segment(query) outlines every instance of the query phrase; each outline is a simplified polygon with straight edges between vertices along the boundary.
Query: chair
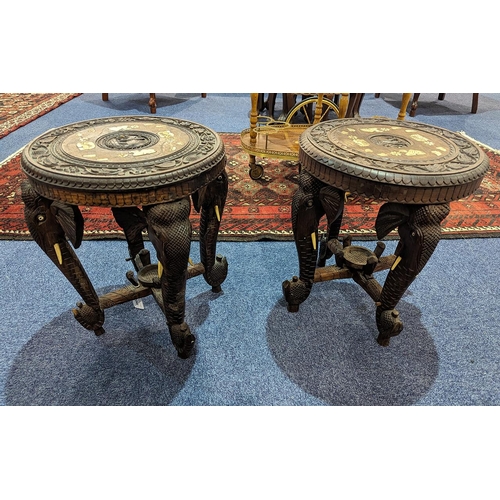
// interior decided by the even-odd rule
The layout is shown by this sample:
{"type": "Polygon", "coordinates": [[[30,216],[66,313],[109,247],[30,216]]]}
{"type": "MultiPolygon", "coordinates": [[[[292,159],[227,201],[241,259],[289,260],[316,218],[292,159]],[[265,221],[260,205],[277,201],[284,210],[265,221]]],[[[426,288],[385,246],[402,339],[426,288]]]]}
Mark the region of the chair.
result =
{"type": "MultiPolygon", "coordinates": [[[[418,100],[421,93],[413,93],[413,99],[410,112],[410,116],[413,117],[415,116],[418,105],[418,100]]],[[[479,93],[473,93],[471,112],[473,114],[477,114],[478,105],[479,93]]],[[[446,93],[438,93],[438,100],[444,100],[446,93]]]]}
{"type": "MultiPolygon", "coordinates": [[[[410,111],[410,117],[414,117],[416,113],[416,110],[418,106],[418,100],[421,93],[414,93],[410,111]]],[[[476,114],[478,107],[478,102],[479,94],[474,92],[472,102],[471,113],[476,114]]],[[[411,98],[411,94],[403,94],[403,99],[400,111],[400,115],[404,111],[406,114],[406,109],[408,105],[409,99],[409,95],[411,98]],[[405,100],[408,99],[408,101],[405,100]]],[[[440,93],[438,96],[438,100],[444,100],[446,94],[440,93]]],[[[375,98],[379,98],[381,94],[377,93],[379,94],[375,94],[375,98]]]]}
{"type": "MultiPolygon", "coordinates": [[[[157,113],[156,112],[156,94],[154,93],[150,93],[149,96],[149,100],[150,112],[153,114],[157,113]]],[[[108,101],[109,99],[109,94],[107,93],[102,93],[102,100],[104,101],[108,101]]],[[[205,98],[207,94],[206,93],[202,93],[200,97],[205,98]]]]}
{"type": "Polygon", "coordinates": [[[250,128],[241,131],[241,141],[242,147],[249,155],[249,174],[252,179],[257,180],[263,176],[263,166],[256,163],[256,157],[271,158],[286,160],[297,161],[299,152],[299,138],[303,131],[312,125],[330,118],[331,113],[340,118],[346,117],[349,105],[349,94],[345,93],[329,94],[320,93],[316,94],[304,93],[287,94],[284,98],[284,108],[287,109],[286,116],[280,116],[280,120],[274,120],[274,107],[270,108],[270,116],[263,116],[259,115],[263,105],[262,95],[258,93],[251,93],[250,128]],[[304,99],[292,105],[292,96],[302,95],[304,99]]]}

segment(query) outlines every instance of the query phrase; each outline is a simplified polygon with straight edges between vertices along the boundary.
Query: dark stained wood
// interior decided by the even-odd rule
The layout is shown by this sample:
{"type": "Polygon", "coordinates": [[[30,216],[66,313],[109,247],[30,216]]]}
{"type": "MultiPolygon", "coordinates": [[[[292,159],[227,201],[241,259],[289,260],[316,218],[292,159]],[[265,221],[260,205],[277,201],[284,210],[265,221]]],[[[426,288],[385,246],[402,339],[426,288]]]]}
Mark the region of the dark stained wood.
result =
{"type": "Polygon", "coordinates": [[[301,168],[299,186],[292,203],[292,222],[299,263],[299,275],[283,282],[282,287],[289,312],[297,312],[301,303],[307,299],[314,283],[329,280],[351,278],[367,292],[376,305],[377,342],[383,346],[389,345],[390,338],[399,334],[404,327],[396,306],[410,285],[423,269],[440,240],[442,222],[450,211],[450,202],[468,196],[478,188],[489,167],[489,159],[476,144],[459,134],[437,127],[382,118],[353,118],[327,121],[312,126],[301,134],[299,157],[301,168]],[[399,235],[399,241],[394,255],[383,257],[384,243],[379,241],[375,251],[352,245],[349,237],[342,239],[340,234],[347,193],[384,201],[376,220],[377,237],[381,240],[397,228],[399,235]],[[390,269],[383,286],[372,275],[382,269],[390,269]],[[319,240],[318,225],[324,215],[327,219],[327,232],[319,240]],[[335,265],[326,267],[326,260],[335,256],[335,265]]]}
{"type": "Polygon", "coordinates": [[[179,119],[143,116],[130,116],[96,119],[72,124],[48,131],[34,140],[24,148],[21,161],[23,171],[27,178],[22,185],[26,221],[33,238],[75,288],[83,299],[72,312],[83,327],[101,336],[104,332],[104,309],[152,294],[164,313],[173,344],[182,359],[190,355],[196,339],[185,322],[185,280],[202,274],[214,292],[219,292],[227,274],[227,260],[216,253],[217,237],[227,194],[226,156],[223,143],[215,132],[197,123],[179,119]],[[81,205],[97,205],[111,208],[116,221],[123,230],[128,244],[130,259],[137,274],[130,270],[126,277],[132,284],[99,297],[74,250],[81,245],[84,221],[80,209],[81,205]],[[189,263],[191,236],[190,212],[192,203],[200,214],[200,264],[189,263]],[[158,263],[152,265],[149,253],[144,247],[143,234],[146,229],[157,253],[158,263]]]}

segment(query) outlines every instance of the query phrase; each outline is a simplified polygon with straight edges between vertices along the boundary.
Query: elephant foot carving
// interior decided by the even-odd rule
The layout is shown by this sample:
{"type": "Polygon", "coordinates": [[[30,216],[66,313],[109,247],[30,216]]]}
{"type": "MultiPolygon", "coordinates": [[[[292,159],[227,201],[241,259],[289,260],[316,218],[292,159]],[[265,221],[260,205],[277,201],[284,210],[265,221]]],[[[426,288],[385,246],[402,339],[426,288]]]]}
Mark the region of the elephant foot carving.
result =
{"type": "Polygon", "coordinates": [[[400,318],[399,312],[394,309],[388,310],[382,310],[380,306],[378,306],[376,314],[376,321],[379,332],[379,335],[376,341],[383,347],[389,346],[390,338],[398,335],[403,329],[403,323],[400,318]]]}
{"type": "Polygon", "coordinates": [[[190,355],[194,347],[196,339],[194,335],[191,332],[189,326],[184,321],[183,323],[169,326],[169,330],[172,341],[177,351],[178,355],[182,359],[187,359],[190,355]]]}
{"type": "Polygon", "coordinates": [[[77,308],[73,309],[72,311],[75,318],[85,329],[94,331],[96,335],[100,336],[105,333],[103,326],[105,318],[103,309],[95,309],[86,304],[81,303],[83,302],[77,302],[77,308]]]}
{"type": "Polygon", "coordinates": [[[212,291],[215,293],[221,293],[221,285],[225,280],[227,276],[228,272],[228,263],[226,257],[219,254],[217,254],[214,264],[208,272],[204,273],[204,277],[207,283],[212,286],[212,291]]]}
{"type": "Polygon", "coordinates": [[[312,286],[312,282],[307,282],[302,280],[296,276],[294,276],[291,281],[287,280],[283,282],[282,287],[283,293],[287,302],[287,308],[289,312],[298,312],[300,304],[305,301],[308,297],[310,293],[312,286]]]}

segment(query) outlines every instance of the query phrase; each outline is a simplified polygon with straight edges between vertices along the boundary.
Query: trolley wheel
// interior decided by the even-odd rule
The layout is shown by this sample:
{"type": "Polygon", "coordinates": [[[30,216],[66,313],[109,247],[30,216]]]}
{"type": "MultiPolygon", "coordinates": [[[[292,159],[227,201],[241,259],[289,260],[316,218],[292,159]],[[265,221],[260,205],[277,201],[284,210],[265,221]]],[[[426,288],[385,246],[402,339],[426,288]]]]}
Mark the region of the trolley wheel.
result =
{"type": "MultiPolygon", "coordinates": [[[[313,125],[316,111],[316,105],[318,101],[318,97],[309,97],[304,99],[292,107],[292,108],[288,113],[285,119],[285,123],[304,123],[308,125],[313,125]]],[[[328,119],[330,111],[333,111],[338,118],[339,114],[339,108],[333,101],[327,98],[323,98],[323,107],[320,119],[322,121],[328,119]]]]}
{"type": "Polygon", "coordinates": [[[250,168],[249,173],[250,176],[252,180],[256,180],[260,179],[263,175],[263,167],[260,165],[256,164],[250,168]]]}

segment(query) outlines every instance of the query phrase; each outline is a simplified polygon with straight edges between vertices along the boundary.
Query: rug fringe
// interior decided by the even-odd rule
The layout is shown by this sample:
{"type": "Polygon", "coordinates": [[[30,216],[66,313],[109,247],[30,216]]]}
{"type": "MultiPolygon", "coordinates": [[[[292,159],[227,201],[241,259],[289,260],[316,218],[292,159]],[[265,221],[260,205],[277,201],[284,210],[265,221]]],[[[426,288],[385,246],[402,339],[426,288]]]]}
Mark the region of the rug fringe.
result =
{"type": "Polygon", "coordinates": [[[25,147],[26,146],[24,146],[19,149],[19,150],[15,152],[5,159],[1,161],[0,162],[0,168],[16,156],[20,154],[21,154],[25,147]]]}
{"type": "Polygon", "coordinates": [[[460,131],[457,133],[477,144],[484,148],[497,154],[500,154],[500,150],[495,149],[490,146],[486,145],[487,144],[482,143],[471,137],[463,131],[460,131]]]}

